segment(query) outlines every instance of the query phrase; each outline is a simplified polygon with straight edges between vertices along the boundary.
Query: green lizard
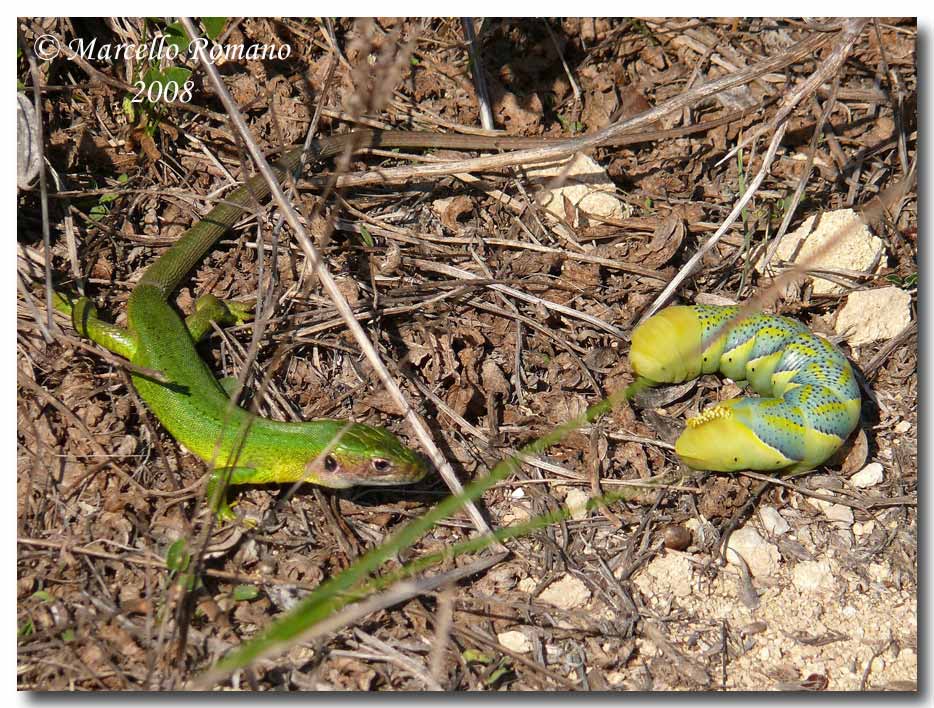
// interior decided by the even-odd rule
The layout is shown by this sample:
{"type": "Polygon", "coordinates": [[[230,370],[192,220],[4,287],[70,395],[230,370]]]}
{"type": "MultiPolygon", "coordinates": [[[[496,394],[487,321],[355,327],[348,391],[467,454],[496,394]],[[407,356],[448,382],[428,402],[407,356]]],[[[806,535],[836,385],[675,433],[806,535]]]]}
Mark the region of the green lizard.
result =
{"type": "MultiPolygon", "coordinates": [[[[337,420],[286,423],[259,417],[233,404],[194,346],[211,331],[212,322],[227,326],[250,318],[244,308],[209,295],[198,299],[195,312],[184,321],[167,300],[183,279],[253,202],[269,196],[269,185],[257,174],[227,196],[148,268],[129,297],[127,330],[101,320],[87,297],[75,301],[55,292],[55,308],[69,316],[77,332],[135,364],[131,379],[140,396],[173,437],[213,467],[207,491],[209,501],[221,520],[235,518],[225,494],[228,485],[307,482],[338,489],[358,485],[390,485],[416,482],[427,474],[426,462],[383,428],[337,420]],[[162,382],[141,374],[141,367],[160,373],[162,382]]],[[[325,158],[349,148],[389,147],[485,149],[541,146],[541,138],[501,138],[388,131],[360,131],[316,140],[309,152],[313,158],[325,158]]],[[[288,152],[273,166],[279,179],[296,171],[301,162],[302,148],[288,152]]]]}

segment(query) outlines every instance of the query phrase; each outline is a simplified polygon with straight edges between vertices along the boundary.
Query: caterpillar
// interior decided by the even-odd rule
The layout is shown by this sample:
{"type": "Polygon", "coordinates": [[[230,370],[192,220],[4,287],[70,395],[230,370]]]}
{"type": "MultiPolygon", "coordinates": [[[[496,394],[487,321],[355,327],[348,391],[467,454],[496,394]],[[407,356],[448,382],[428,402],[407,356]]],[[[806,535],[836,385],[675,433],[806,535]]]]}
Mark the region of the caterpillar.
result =
{"type": "Polygon", "coordinates": [[[784,316],[757,314],[734,321],[740,309],[736,306],[670,306],[648,319],[633,332],[629,364],[638,375],[656,383],[676,383],[717,371],[736,381],[745,381],[760,397],[740,397],[715,404],[691,419],[676,442],[675,451],[683,462],[694,469],[730,472],[740,470],[804,472],[825,462],[843,443],[858,424],[861,402],[859,390],[852,368],[842,352],[826,340],[810,332],[804,324],[784,316]]]}

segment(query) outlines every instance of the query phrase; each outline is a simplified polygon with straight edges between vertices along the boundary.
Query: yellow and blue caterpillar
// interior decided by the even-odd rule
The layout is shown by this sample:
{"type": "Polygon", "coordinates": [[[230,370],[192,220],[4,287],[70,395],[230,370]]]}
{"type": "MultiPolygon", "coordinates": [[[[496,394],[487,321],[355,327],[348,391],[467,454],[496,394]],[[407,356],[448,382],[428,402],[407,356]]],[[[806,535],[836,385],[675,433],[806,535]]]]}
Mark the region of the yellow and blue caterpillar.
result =
{"type": "Polygon", "coordinates": [[[839,448],[858,424],[861,403],[858,385],[848,360],[833,344],[809,331],[801,322],[782,316],[758,314],[737,320],[738,306],[669,306],[643,323],[633,332],[629,363],[637,374],[653,382],[676,383],[717,371],[736,381],[746,380],[759,397],[741,397],[718,403],[690,420],[676,443],[676,453],[691,468],[718,471],[757,470],[797,472],[809,470],[823,463],[839,448]]]}

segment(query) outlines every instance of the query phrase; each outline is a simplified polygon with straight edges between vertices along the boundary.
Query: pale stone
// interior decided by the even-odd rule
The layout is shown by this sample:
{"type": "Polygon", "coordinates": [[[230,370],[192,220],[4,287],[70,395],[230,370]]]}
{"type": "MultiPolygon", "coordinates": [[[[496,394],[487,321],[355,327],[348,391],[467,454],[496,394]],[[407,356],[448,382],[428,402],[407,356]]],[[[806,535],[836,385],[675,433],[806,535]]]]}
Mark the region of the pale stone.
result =
{"type": "Polygon", "coordinates": [[[548,586],[537,598],[543,602],[568,610],[580,607],[590,598],[591,592],[584,582],[572,575],[567,574],[548,586]]]}
{"type": "Polygon", "coordinates": [[[831,568],[828,560],[821,561],[803,561],[796,564],[793,573],[793,583],[799,591],[806,592],[833,591],[836,581],[832,574],[831,568]]]}
{"type": "Polygon", "coordinates": [[[728,561],[734,564],[738,564],[737,555],[742,557],[754,577],[763,578],[773,576],[778,572],[780,555],[776,546],[764,540],[754,528],[748,525],[734,532],[730,537],[726,556],[728,561]]]}
{"type": "Polygon", "coordinates": [[[543,190],[538,197],[542,206],[559,220],[566,221],[565,197],[577,211],[574,226],[579,226],[580,212],[606,218],[618,220],[625,218],[626,214],[623,204],[615,195],[616,187],[602,166],[591,158],[579,153],[572,159],[567,159],[557,164],[527,168],[526,173],[533,182],[541,186],[543,190]],[[553,181],[557,183],[555,187],[550,186],[553,181]]]}
{"type": "Polygon", "coordinates": [[[515,504],[503,516],[501,520],[504,525],[509,525],[524,522],[530,519],[530,511],[521,504],[515,504]]]}
{"type": "Polygon", "coordinates": [[[891,570],[888,563],[883,562],[881,563],[870,563],[867,569],[869,577],[874,581],[879,583],[883,583],[891,578],[891,570]]]}
{"type": "Polygon", "coordinates": [[[514,630],[498,633],[497,638],[500,644],[507,649],[516,653],[522,654],[529,653],[532,648],[531,642],[527,636],[520,631],[514,630]]]}
{"type": "Polygon", "coordinates": [[[655,557],[635,576],[634,581],[639,590],[647,595],[657,595],[670,593],[677,597],[685,597],[690,595],[692,591],[693,568],[689,560],[683,553],[665,552],[655,557]]]}
{"type": "MultiPolygon", "coordinates": [[[[796,231],[787,233],[779,244],[769,269],[764,267],[765,255],[756,263],[756,271],[774,276],[773,267],[777,260],[800,264],[805,268],[867,272],[875,263],[879,263],[885,248],[882,240],[872,235],[860,216],[851,208],[822,213],[817,229],[811,231],[817,215],[810,216],[796,231]]],[[[810,276],[815,294],[830,294],[844,292],[841,286],[814,273],[810,276]]]]}
{"type": "Polygon", "coordinates": [[[907,433],[912,427],[910,422],[906,420],[901,420],[895,427],[895,432],[901,434],[907,433]]]}
{"type": "Polygon", "coordinates": [[[848,295],[846,303],[839,313],[835,325],[835,332],[845,337],[848,343],[853,347],[892,339],[911,324],[911,295],[906,291],[894,286],[853,292],[848,295]]]}
{"type": "Polygon", "coordinates": [[[586,505],[590,498],[590,495],[580,489],[573,488],[569,490],[565,498],[565,502],[570,512],[571,517],[576,520],[581,520],[587,517],[589,513],[586,507],[586,505]]]}
{"type": "Polygon", "coordinates": [[[510,495],[512,499],[521,499],[525,497],[525,492],[521,487],[517,487],[510,495]]]}
{"type": "Polygon", "coordinates": [[[790,530],[789,524],[774,507],[766,505],[759,508],[759,515],[764,529],[770,536],[776,536],[784,534],[790,530]]]}
{"type": "Polygon", "coordinates": [[[828,520],[835,522],[835,526],[843,528],[848,528],[853,525],[854,519],[853,512],[850,507],[817,499],[812,499],[813,503],[820,508],[828,520]]]}
{"type": "Polygon", "coordinates": [[[536,589],[538,585],[538,581],[534,578],[530,577],[526,577],[519,581],[518,586],[519,590],[525,594],[529,594],[533,593],[536,589]]]}
{"type": "Polygon", "coordinates": [[[848,482],[853,486],[859,488],[866,488],[871,487],[883,481],[884,477],[883,467],[879,462],[874,462],[867,465],[861,470],[850,477],[848,482]]]}

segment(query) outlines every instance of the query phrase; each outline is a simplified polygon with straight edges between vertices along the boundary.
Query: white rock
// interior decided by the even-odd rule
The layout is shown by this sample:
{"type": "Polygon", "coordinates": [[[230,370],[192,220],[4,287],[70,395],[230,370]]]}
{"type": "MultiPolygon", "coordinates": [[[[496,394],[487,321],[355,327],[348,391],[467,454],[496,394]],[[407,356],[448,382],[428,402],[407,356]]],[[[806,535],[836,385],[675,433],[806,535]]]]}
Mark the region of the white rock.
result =
{"type": "Polygon", "coordinates": [[[510,630],[498,634],[497,639],[502,646],[514,652],[522,654],[529,653],[532,648],[531,642],[527,636],[520,631],[514,630],[510,630]]]}
{"type": "Polygon", "coordinates": [[[764,505],[759,510],[759,515],[764,529],[769,535],[774,536],[781,535],[789,531],[790,527],[788,523],[773,506],[764,505]]]}
{"type": "Polygon", "coordinates": [[[525,497],[525,493],[523,488],[517,487],[510,495],[512,499],[521,499],[525,497]]]}
{"type": "Polygon", "coordinates": [[[565,502],[570,512],[571,517],[576,520],[581,520],[587,517],[589,513],[585,506],[590,499],[590,495],[580,489],[574,489],[569,490],[565,498],[565,502]]]}
{"type": "MultiPolygon", "coordinates": [[[[558,164],[527,168],[526,173],[532,181],[542,187],[539,199],[546,210],[562,221],[566,221],[565,198],[580,212],[613,219],[625,218],[626,212],[622,203],[615,195],[616,187],[602,166],[591,158],[579,153],[571,160],[567,159],[558,164]],[[551,182],[557,182],[556,186],[551,186],[551,182]]],[[[578,213],[572,226],[579,226],[580,214],[578,213]]]]}
{"type": "Polygon", "coordinates": [[[884,477],[883,467],[879,462],[874,462],[867,465],[861,470],[853,475],[849,479],[849,484],[858,488],[866,488],[871,487],[883,481],[884,477]]]}
{"type": "Polygon", "coordinates": [[[828,560],[821,561],[803,561],[796,564],[793,573],[793,583],[799,591],[806,592],[833,591],[836,581],[832,574],[831,568],[828,560]]]}
{"type": "Polygon", "coordinates": [[[894,428],[896,433],[902,434],[906,433],[910,430],[912,426],[910,422],[906,420],[902,420],[894,428]]]}
{"type": "Polygon", "coordinates": [[[730,536],[727,553],[727,561],[738,565],[737,555],[741,556],[746,563],[752,575],[761,578],[772,576],[778,572],[780,555],[776,546],[764,540],[755,529],[748,525],[737,530],[730,536]]]}
{"type": "Polygon", "coordinates": [[[870,563],[867,569],[869,577],[874,581],[879,583],[883,583],[891,578],[891,568],[887,562],[883,562],[879,563],[870,563]]]}
{"type": "Polygon", "coordinates": [[[526,521],[530,518],[531,515],[528,509],[522,504],[515,504],[507,511],[502,515],[501,522],[505,525],[509,525],[526,521]]]}
{"type": "MultiPolygon", "coordinates": [[[[880,263],[884,248],[882,240],[872,235],[860,216],[850,208],[823,213],[817,228],[811,231],[817,214],[810,217],[794,232],[786,233],[779,245],[769,268],[764,267],[764,255],[755,266],[758,272],[774,275],[773,267],[777,260],[799,263],[808,268],[843,270],[866,272],[876,263],[880,263]]],[[[828,294],[844,292],[842,286],[816,275],[811,275],[814,294],[828,294]]]]}
{"type": "Polygon", "coordinates": [[[678,597],[685,597],[690,595],[692,591],[693,568],[687,557],[682,553],[665,552],[652,559],[635,577],[634,581],[638,588],[646,595],[657,595],[670,593],[678,597]]]}
{"type": "Polygon", "coordinates": [[[580,607],[589,600],[591,593],[583,581],[572,575],[567,574],[548,586],[537,598],[542,601],[560,608],[568,610],[580,607]]]}
{"type": "Polygon", "coordinates": [[[894,286],[853,292],[848,295],[846,303],[839,313],[835,325],[835,332],[844,336],[851,346],[858,346],[891,339],[903,331],[911,323],[911,295],[906,291],[894,286]]]}
{"type": "Polygon", "coordinates": [[[837,504],[817,499],[812,499],[813,503],[820,508],[828,520],[835,522],[835,526],[839,528],[848,528],[853,525],[854,519],[853,510],[849,507],[841,504],[837,504]]]}
{"type": "Polygon", "coordinates": [[[519,581],[518,587],[520,591],[526,594],[530,594],[534,592],[538,586],[538,582],[535,578],[529,577],[525,577],[519,581]]]}

